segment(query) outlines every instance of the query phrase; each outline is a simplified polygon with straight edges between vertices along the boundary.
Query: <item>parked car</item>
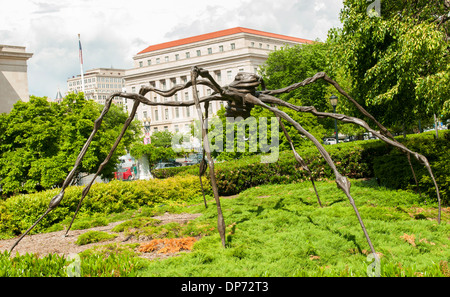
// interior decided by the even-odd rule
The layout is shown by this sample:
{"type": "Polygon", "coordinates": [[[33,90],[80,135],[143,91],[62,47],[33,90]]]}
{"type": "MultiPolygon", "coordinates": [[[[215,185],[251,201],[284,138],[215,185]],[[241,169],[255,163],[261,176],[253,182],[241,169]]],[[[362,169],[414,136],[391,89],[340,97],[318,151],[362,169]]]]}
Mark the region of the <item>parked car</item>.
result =
{"type": "Polygon", "coordinates": [[[349,142],[357,140],[356,139],[356,137],[354,136],[349,136],[345,138],[344,141],[345,142],[349,142]]]}
{"type": "Polygon", "coordinates": [[[182,164],[178,162],[172,161],[173,162],[168,161],[170,162],[161,162],[157,163],[153,169],[161,169],[166,168],[177,167],[182,166],[182,164]]]}
{"type": "Polygon", "coordinates": [[[203,157],[203,155],[201,154],[197,154],[189,156],[185,162],[186,165],[194,165],[200,163],[203,157]]]}
{"type": "Polygon", "coordinates": [[[126,167],[128,168],[121,168],[116,172],[114,172],[114,178],[120,180],[132,180],[133,178],[132,168],[130,167],[126,167]]]}
{"type": "Polygon", "coordinates": [[[324,145],[330,145],[335,144],[337,143],[335,138],[327,138],[325,139],[324,140],[324,145]]]}

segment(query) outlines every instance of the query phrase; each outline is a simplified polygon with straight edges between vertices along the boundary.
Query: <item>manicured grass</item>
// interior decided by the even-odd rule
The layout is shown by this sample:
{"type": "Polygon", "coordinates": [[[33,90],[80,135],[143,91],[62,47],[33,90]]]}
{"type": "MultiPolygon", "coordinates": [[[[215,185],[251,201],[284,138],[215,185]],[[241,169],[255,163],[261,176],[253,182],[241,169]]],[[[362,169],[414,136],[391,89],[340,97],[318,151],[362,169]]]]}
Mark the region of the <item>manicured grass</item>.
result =
{"type": "MultiPolygon", "coordinates": [[[[316,184],[324,207],[319,208],[313,189],[307,182],[299,184],[262,186],[249,189],[233,199],[221,199],[227,230],[227,249],[222,249],[218,233],[205,237],[196,243],[192,252],[177,257],[149,262],[138,274],[144,276],[328,276],[367,276],[367,270],[374,261],[367,261],[370,250],[355,214],[346,197],[336,186],[334,182],[320,182],[316,184]]],[[[369,181],[353,181],[351,192],[355,200],[377,253],[381,253],[381,276],[442,276],[449,273],[447,265],[450,260],[449,240],[450,228],[448,210],[444,211],[441,225],[436,222],[437,212],[436,205],[427,205],[418,195],[404,191],[393,191],[378,187],[369,181]]],[[[186,211],[204,213],[195,221],[214,225],[216,221],[216,205],[211,201],[207,210],[201,205],[186,209],[186,211]]]]}
{"type": "MultiPolygon", "coordinates": [[[[333,181],[321,181],[316,184],[323,206],[319,207],[313,188],[309,182],[280,185],[269,185],[251,188],[232,198],[222,197],[221,202],[226,224],[226,240],[227,248],[223,248],[216,228],[217,214],[214,200],[208,195],[208,209],[204,208],[201,195],[190,205],[173,203],[127,211],[120,214],[81,216],[79,226],[90,226],[113,221],[126,220],[112,231],[157,238],[169,238],[201,236],[190,252],[182,252],[176,257],[154,260],[139,258],[137,252],[138,244],[124,245],[119,244],[99,246],[80,253],[81,261],[81,276],[191,276],[206,277],[211,276],[244,277],[261,276],[284,277],[323,276],[367,276],[368,271],[374,271],[374,261],[368,257],[371,252],[352,207],[347,198],[333,181]],[[185,224],[172,223],[161,226],[151,217],[165,212],[178,213],[203,213],[200,217],[185,224]]],[[[352,180],[351,193],[360,212],[375,249],[381,255],[380,276],[450,276],[448,264],[450,260],[450,208],[443,208],[441,225],[437,223],[437,204],[428,202],[426,197],[402,190],[394,191],[378,186],[372,181],[352,180]]],[[[41,258],[31,255],[22,256],[11,259],[5,251],[0,257],[0,276],[65,276],[69,260],[51,255],[41,258]]],[[[89,234],[88,240],[97,240],[104,234],[89,234]]]]}

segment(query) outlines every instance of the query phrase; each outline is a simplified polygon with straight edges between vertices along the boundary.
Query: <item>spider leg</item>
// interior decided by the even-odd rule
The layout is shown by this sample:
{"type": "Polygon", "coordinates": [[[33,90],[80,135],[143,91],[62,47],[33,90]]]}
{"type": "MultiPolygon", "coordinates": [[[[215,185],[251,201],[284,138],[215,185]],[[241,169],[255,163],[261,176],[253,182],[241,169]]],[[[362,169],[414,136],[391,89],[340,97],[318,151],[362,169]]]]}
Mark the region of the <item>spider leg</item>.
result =
{"type": "Polygon", "coordinates": [[[248,93],[245,97],[246,101],[259,105],[271,111],[276,115],[284,119],[290,123],[302,134],[312,141],[319,151],[325,160],[332,169],[335,175],[337,187],[343,191],[349,200],[350,203],[354,210],[367,241],[372,252],[375,258],[378,260],[378,257],[376,253],[364,224],[357,208],[355,202],[350,193],[350,181],[346,177],[341,175],[338,171],[336,167],[329,154],[315,137],[307,131],[298,123],[294,120],[286,113],[274,107],[269,106],[264,103],[259,99],[255,97],[248,93]]]}
{"type": "MultiPolygon", "coordinates": [[[[336,90],[349,100],[361,113],[370,119],[379,127],[381,134],[395,141],[394,136],[390,133],[388,129],[381,124],[355,100],[345,92],[339,84],[328,76],[325,72],[319,72],[312,77],[308,78],[301,82],[296,83],[284,88],[276,90],[266,90],[262,92],[263,94],[272,95],[276,94],[287,93],[300,87],[313,83],[318,80],[322,79],[334,86],[336,90]]],[[[414,177],[417,189],[420,191],[415,172],[409,157],[407,152],[408,161],[414,177]]],[[[426,165],[434,182],[434,178],[430,168],[426,165]]],[[[437,188],[437,184],[435,183],[437,194],[439,197],[439,192],[437,188]]]]}
{"type": "Polygon", "coordinates": [[[116,94],[113,94],[106,100],[105,105],[100,116],[95,120],[94,124],[94,128],[84,145],[79,154],[71,171],[70,171],[62,185],[60,192],[56,195],[50,200],[49,205],[47,209],[41,217],[23,234],[21,236],[13,245],[10,249],[10,253],[14,248],[45,216],[60,204],[60,203],[64,197],[64,191],[71,183],[78,167],[87,151],[93,138],[99,129],[103,119],[109,110],[113,99],[116,94]]]}
{"type": "Polygon", "coordinates": [[[284,134],[287,139],[294,154],[294,156],[296,160],[308,174],[312,183],[316,196],[318,200],[318,204],[322,207],[321,201],[317,191],[312,173],[303,159],[296,151],[291,138],[288,133],[283,123],[282,122],[280,117],[277,117],[284,134]]]}
{"type": "Polygon", "coordinates": [[[89,183],[85,187],[82,192],[82,196],[78,204],[77,208],[69,226],[66,231],[65,236],[67,236],[70,229],[81,206],[82,202],[88,193],[94,181],[103,169],[104,167],[109,161],[121,140],[130,124],[134,118],[138,107],[140,103],[139,101],[135,101],[133,105],[132,109],[129,115],[122,128],[121,132],[117,138],[105,160],[101,163],[96,173],[89,183]]]}
{"type": "Polygon", "coordinates": [[[206,122],[203,116],[200,105],[197,92],[197,86],[196,79],[201,72],[205,76],[205,71],[196,67],[191,68],[191,76],[193,92],[194,102],[197,110],[198,116],[201,122],[202,127],[202,131],[203,145],[208,160],[209,166],[211,184],[216,204],[218,215],[218,229],[221,239],[223,247],[225,247],[225,224],[220,202],[217,183],[215,176],[214,167],[214,163],[212,159],[211,152],[208,140],[208,136],[206,132],[207,126],[206,122]]]}
{"type": "Polygon", "coordinates": [[[342,121],[346,123],[351,123],[356,124],[364,128],[376,136],[383,141],[397,148],[408,156],[412,155],[421,163],[426,167],[429,174],[434,184],[437,196],[438,204],[438,224],[441,220],[441,202],[439,189],[430,165],[426,157],[409,149],[405,146],[392,138],[380,132],[374,130],[363,120],[345,115],[341,114],[329,113],[323,112],[319,112],[312,106],[304,107],[306,106],[296,106],[274,97],[266,95],[260,95],[261,100],[266,101],[288,107],[296,111],[303,112],[308,112],[313,114],[319,117],[327,117],[336,119],[342,121]]]}
{"type": "MultiPolygon", "coordinates": [[[[204,202],[205,208],[207,208],[207,204],[206,200],[203,186],[202,177],[205,172],[207,168],[207,163],[205,159],[205,150],[203,146],[202,153],[202,159],[199,165],[199,176],[202,193],[204,202]]],[[[205,113],[205,117],[207,120],[208,116],[208,106],[209,106],[208,102],[206,102],[204,103],[205,113]]],[[[206,125],[206,134],[208,133],[207,130],[208,129],[206,125]]]]}

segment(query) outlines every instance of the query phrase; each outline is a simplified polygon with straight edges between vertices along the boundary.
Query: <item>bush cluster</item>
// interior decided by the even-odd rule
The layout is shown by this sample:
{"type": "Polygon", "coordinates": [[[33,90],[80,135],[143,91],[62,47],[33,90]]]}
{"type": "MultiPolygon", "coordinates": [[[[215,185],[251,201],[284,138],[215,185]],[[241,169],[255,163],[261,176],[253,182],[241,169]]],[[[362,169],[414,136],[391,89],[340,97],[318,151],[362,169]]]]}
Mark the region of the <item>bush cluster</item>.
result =
{"type": "MultiPolygon", "coordinates": [[[[397,189],[411,189],[415,187],[415,182],[406,155],[397,149],[379,140],[370,140],[368,141],[359,141],[330,146],[325,146],[340,173],[350,178],[378,178],[380,185],[397,189]]],[[[308,181],[310,176],[296,162],[291,151],[282,151],[276,163],[261,163],[259,154],[230,162],[216,163],[215,169],[220,195],[234,195],[248,188],[264,184],[281,184],[308,181]]],[[[423,154],[429,161],[440,190],[442,200],[448,204],[450,192],[450,159],[449,155],[450,147],[450,132],[444,131],[436,141],[431,133],[424,133],[416,135],[410,135],[406,139],[398,136],[397,140],[413,151],[423,154]]],[[[315,147],[297,148],[298,152],[306,162],[315,180],[334,179],[334,173],[315,147]]],[[[427,170],[423,165],[419,164],[415,158],[411,156],[412,161],[419,184],[421,192],[425,193],[433,199],[436,199],[435,189],[427,170]]],[[[159,178],[197,174],[199,170],[199,165],[153,170],[154,175],[159,178]]]]}
{"type": "MultiPolygon", "coordinates": [[[[406,155],[396,150],[391,150],[388,154],[375,158],[374,163],[374,175],[379,178],[380,184],[393,189],[411,189],[425,193],[428,197],[436,198],[435,186],[426,167],[418,161],[415,157],[411,156],[411,160],[419,185],[419,189],[417,189],[413,174],[406,155]]],[[[442,200],[447,204],[450,200],[450,132],[444,131],[438,139],[434,139],[433,134],[429,133],[421,135],[413,135],[405,139],[399,138],[399,141],[413,151],[417,152],[427,157],[438,185],[442,200]]]]}
{"type": "MultiPolygon", "coordinates": [[[[186,176],[163,179],[141,180],[132,182],[114,181],[107,184],[97,183],[92,186],[88,195],[83,201],[78,216],[94,216],[100,214],[106,215],[132,209],[136,209],[143,206],[153,206],[170,202],[187,202],[201,195],[201,189],[198,177],[194,176],[186,176]]],[[[20,234],[32,225],[45,211],[51,198],[58,193],[58,189],[31,194],[15,196],[0,202],[0,234],[11,236],[20,234]]],[[[40,233],[55,224],[63,221],[74,214],[82,193],[83,187],[79,186],[73,186],[66,189],[64,198],[59,206],[52,211],[33,229],[32,233],[40,233]]],[[[209,185],[205,177],[204,184],[207,194],[211,192],[209,185]]]]}

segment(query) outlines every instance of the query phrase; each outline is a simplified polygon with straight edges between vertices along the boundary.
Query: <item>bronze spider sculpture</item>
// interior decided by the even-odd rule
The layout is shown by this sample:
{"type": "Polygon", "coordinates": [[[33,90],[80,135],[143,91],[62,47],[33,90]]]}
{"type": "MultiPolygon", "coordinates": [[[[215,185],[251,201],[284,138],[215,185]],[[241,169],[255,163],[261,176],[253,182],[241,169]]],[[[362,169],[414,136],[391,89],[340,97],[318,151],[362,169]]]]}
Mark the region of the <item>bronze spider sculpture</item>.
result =
{"type": "Polygon", "coordinates": [[[350,193],[350,183],[348,179],[340,174],[328,153],[316,138],[284,112],[280,110],[275,106],[286,107],[298,112],[307,112],[319,117],[333,118],[348,123],[353,123],[363,127],[385,142],[399,149],[406,154],[410,163],[410,155],[412,155],[427,168],[435,186],[439,205],[438,220],[440,224],[441,208],[439,190],[428,161],[426,157],[410,150],[394,139],[393,135],[349,95],[333,80],[322,71],[312,77],[282,89],[274,90],[266,90],[262,78],[254,74],[240,72],[229,86],[222,87],[213,79],[207,70],[192,66],[190,75],[192,79],[183,85],[177,85],[166,91],[159,90],[151,86],[141,87],[139,93],[124,93],[120,92],[111,94],[107,100],[100,116],[95,122],[93,130],[80,152],[72,169],[66,178],[59,193],[52,198],[46,211],[14,244],[11,248],[10,253],[24,236],[30,232],[47,214],[58,206],[64,196],[64,191],[70,184],[78,167],[84,156],[105,115],[108,111],[114,97],[118,96],[130,99],[134,101],[131,111],[119,135],[106,158],[99,167],[93,179],[85,187],[75,213],[65,235],[67,236],[83,200],[88,193],[95,179],[110,159],[130,123],[134,118],[139,104],[170,106],[195,106],[202,125],[203,151],[203,158],[199,167],[200,183],[201,177],[209,166],[210,179],[218,214],[218,229],[223,246],[225,247],[225,224],[220,202],[218,188],[214,172],[214,164],[209,146],[206,121],[208,117],[208,107],[210,101],[228,101],[226,115],[235,117],[240,116],[244,118],[250,116],[250,110],[255,106],[260,106],[269,110],[276,116],[290,145],[296,160],[309,174],[312,183],[320,206],[322,206],[310,171],[306,163],[296,150],[281,120],[282,119],[294,126],[297,131],[312,141],[335,174],[337,187],[344,192],[355,212],[374,257],[378,258],[358,210],[350,193]],[[334,86],[336,90],[354,104],[361,113],[373,121],[379,127],[379,132],[374,130],[363,120],[345,115],[318,111],[312,106],[296,106],[272,96],[279,94],[286,93],[306,85],[313,83],[319,79],[323,79],[334,86]],[[177,91],[192,87],[194,101],[171,101],[158,103],[150,101],[145,96],[150,90],[164,97],[172,97],[177,91]],[[198,98],[197,85],[205,85],[215,91],[209,96],[198,98]],[[200,103],[204,103],[205,115],[201,109],[200,103]],[[262,91],[255,90],[260,86],[262,87],[262,91]]]}

